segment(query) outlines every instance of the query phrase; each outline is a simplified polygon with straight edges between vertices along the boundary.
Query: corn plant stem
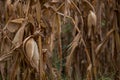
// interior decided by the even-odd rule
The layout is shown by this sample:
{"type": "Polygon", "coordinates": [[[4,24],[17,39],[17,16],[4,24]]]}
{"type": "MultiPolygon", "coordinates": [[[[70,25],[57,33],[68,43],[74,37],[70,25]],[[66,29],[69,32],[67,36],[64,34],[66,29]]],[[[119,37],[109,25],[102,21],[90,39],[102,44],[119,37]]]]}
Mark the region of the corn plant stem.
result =
{"type": "Polygon", "coordinates": [[[60,73],[61,75],[62,67],[62,49],[61,36],[61,24],[60,15],[57,14],[58,21],[57,19],[58,23],[58,49],[60,62],[60,73]]]}
{"type": "MultiPolygon", "coordinates": [[[[44,67],[43,60],[42,47],[42,37],[40,36],[38,37],[38,41],[39,55],[39,60],[40,58],[39,63],[39,68],[40,80],[45,80],[45,74],[44,69],[43,65],[44,67]]],[[[39,29],[41,29],[40,21],[41,19],[41,5],[39,0],[37,0],[36,8],[36,12],[38,24],[39,29]]]]}
{"type": "Polygon", "coordinates": [[[95,39],[94,30],[92,31],[91,40],[91,50],[92,58],[91,56],[92,60],[92,66],[93,76],[93,80],[96,80],[97,79],[96,70],[96,65],[95,52],[95,39]]]}
{"type": "Polygon", "coordinates": [[[94,46],[94,42],[92,40],[91,44],[92,42],[91,46],[92,50],[92,60],[93,66],[92,64],[93,74],[94,80],[96,80],[96,61],[95,60],[97,59],[95,59],[94,46]]]}
{"type": "MultiPolygon", "coordinates": [[[[40,54],[39,55],[40,59],[39,64],[39,68],[40,72],[39,70],[40,74],[40,80],[44,80],[42,79],[44,76],[44,72],[43,65],[43,61],[42,48],[42,39],[40,35],[38,39],[39,52],[40,54]]],[[[39,27],[40,29],[40,25],[39,23],[39,27]]]]}

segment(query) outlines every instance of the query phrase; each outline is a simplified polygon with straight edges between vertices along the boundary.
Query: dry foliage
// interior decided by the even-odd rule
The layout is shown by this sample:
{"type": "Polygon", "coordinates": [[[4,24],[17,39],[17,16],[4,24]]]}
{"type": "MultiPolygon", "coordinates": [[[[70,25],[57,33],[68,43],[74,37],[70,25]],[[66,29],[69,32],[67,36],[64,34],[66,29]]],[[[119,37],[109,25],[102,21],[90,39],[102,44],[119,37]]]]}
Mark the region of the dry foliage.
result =
{"type": "Polygon", "coordinates": [[[0,68],[1,76],[2,80],[60,80],[84,80],[82,79],[89,80],[96,80],[105,75],[106,75],[112,78],[112,80],[120,80],[120,0],[0,0],[0,68]],[[55,60],[56,56],[59,64],[55,64],[55,60]],[[65,45],[70,48],[64,50],[65,45]],[[59,68],[55,67],[59,65],[59,68]],[[71,24],[68,26],[66,25],[71,24]],[[113,75],[113,77],[110,76],[113,75]]]}

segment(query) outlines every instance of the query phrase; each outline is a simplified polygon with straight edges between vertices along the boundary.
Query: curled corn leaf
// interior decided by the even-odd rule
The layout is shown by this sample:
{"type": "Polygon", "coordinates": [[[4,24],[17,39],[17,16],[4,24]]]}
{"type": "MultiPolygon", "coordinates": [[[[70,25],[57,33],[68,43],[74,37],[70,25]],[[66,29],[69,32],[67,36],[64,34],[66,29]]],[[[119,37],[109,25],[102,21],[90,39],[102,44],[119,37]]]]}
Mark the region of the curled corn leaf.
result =
{"type": "Polygon", "coordinates": [[[18,18],[20,19],[16,19],[8,21],[8,22],[5,27],[6,28],[11,32],[16,32],[18,30],[25,19],[23,18],[18,18]]]}
{"type": "Polygon", "coordinates": [[[11,32],[16,32],[19,28],[20,26],[21,25],[16,23],[10,22],[6,25],[6,28],[11,32]]]}
{"type": "Polygon", "coordinates": [[[18,18],[20,19],[16,19],[9,21],[11,22],[20,24],[26,19],[22,18],[18,18]]]}
{"type": "Polygon", "coordinates": [[[22,27],[19,29],[14,38],[12,42],[14,44],[16,44],[16,46],[19,46],[22,42],[24,34],[24,31],[26,23],[23,23],[22,27]]]}

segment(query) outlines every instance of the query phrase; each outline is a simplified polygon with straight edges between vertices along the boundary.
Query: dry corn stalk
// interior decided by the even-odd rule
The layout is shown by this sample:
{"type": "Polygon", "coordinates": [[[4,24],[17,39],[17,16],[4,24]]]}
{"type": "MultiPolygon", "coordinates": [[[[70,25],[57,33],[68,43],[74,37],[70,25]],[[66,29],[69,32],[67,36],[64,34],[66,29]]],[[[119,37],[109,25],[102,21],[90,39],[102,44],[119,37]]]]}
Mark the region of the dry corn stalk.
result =
{"type": "MultiPolygon", "coordinates": [[[[11,72],[13,72],[10,76],[12,80],[30,80],[34,78],[36,80],[40,79],[43,80],[59,80],[58,78],[60,74],[56,68],[54,69],[52,68],[54,64],[54,59],[52,64],[47,55],[48,52],[53,53],[56,49],[57,48],[52,46],[56,46],[56,42],[58,39],[59,45],[59,49],[56,53],[60,53],[61,59],[61,73],[66,76],[64,73],[64,63],[66,63],[69,65],[66,65],[71,80],[80,80],[86,78],[86,74],[87,76],[87,80],[93,80],[93,67],[95,67],[97,61],[96,61],[95,57],[97,54],[97,58],[101,61],[99,61],[100,65],[100,70],[96,67],[99,71],[98,76],[103,76],[104,71],[106,75],[109,71],[117,71],[115,75],[119,77],[119,72],[120,66],[115,65],[120,62],[119,51],[120,51],[119,46],[120,45],[119,40],[119,33],[120,27],[119,29],[120,23],[119,25],[120,17],[119,6],[120,0],[64,0],[66,1],[60,0],[0,0],[0,62],[3,61],[1,62],[7,61],[7,67],[5,64],[5,79],[7,76],[7,80],[9,80],[9,66],[13,66],[11,72]],[[38,53],[39,52],[40,63],[39,68],[40,72],[37,77],[36,75],[36,71],[35,71],[31,68],[28,67],[29,63],[33,68],[37,69],[37,64],[36,60],[38,60],[38,58],[33,59],[35,57],[34,53],[38,53]],[[69,44],[71,39],[77,39],[71,43],[69,50],[71,51],[67,58],[67,62],[63,59],[65,58],[66,60],[66,54],[65,56],[66,50],[64,53],[63,47],[69,44]],[[39,36],[39,39],[37,40],[38,37],[31,37],[29,36],[34,35],[34,31],[38,28],[40,29],[40,34],[44,35],[44,37],[39,36]],[[16,48],[11,52],[16,52],[13,54],[18,54],[15,56],[11,54],[6,54],[11,51],[11,46],[14,46],[18,48],[16,50],[16,48]],[[74,35],[72,36],[71,34],[73,25],[75,27],[76,31],[74,35]],[[23,21],[27,18],[28,18],[27,22],[33,23],[32,24],[27,24],[27,26],[26,27],[23,21]],[[101,33],[96,35],[96,28],[100,28],[99,27],[101,28],[101,33]],[[21,50],[21,44],[23,44],[24,48],[25,56],[24,58],[23,53],[21,50]],[[66,28],[62,30],[63,26],[62,26],[64,22],[66,28]],[[97,26],[94,24],[96,23],[95,16],[97,16],[97,26]],[[25,61],[26,57],[28,61],[27,65],[25,61]],[[113,30],[112,31],[113,27],[118,30],[113,30]],[[67,29],[71,32],[69,33],[66,31],[67,29]],[[91,40],[93,41],[88,40],[88,35],[91,40]],[[70,23],[71,23],[69,26],[65,24],[70,23]],[[36,48],[39,47],[38,51],[34,48],[36,48]],[[79,18],[82,16],[83,20],[79,18]],[[7,58],[5,57],[11,57],[12,55],[12,58],[7,58]],[[102,8],[101,5],[105,5],[102,8]],[[67,21],[69,17],[69,22],[67,22],[67,21]],[[62,36],[60,33],[64,33],[62,36]],[[49,43],[47,44],[48,40],[49,38],[49,43]],[[61,56],[61,54],[63,50],[63,54],[61,56]],[[89,16],[89,20],[87,23],[88,18],[89,16]],[[27,48],[32,48],[31,50],[27,48]],[[55,35],[59,34],[59,36],[55,35]],[[66,39],[64,42],[64,38],[66,39]],[[108,34],[109,32],[109,35],[105,35],[108,34]],[[55,16],[58,15],[58,17],[55,16]],[[58,27],[59,24],[59,29],[58,27]],[[82,27],[80,26],[83,25],[82,27]],[[34,28],[29,28],[32,27],[34,28]],[[110,35],[113,34],[112,36],[110,35]],[[22,41],[25,40],[24,42],[22,41]],[[37,43],[38,40],[38,45],[37,43]],[[45,50],[47,49],[48,51],[45,50]],[[112,61],[111,59],[112,56],[112,61]],[[14,61],[14,66],[13,64],[14,61]],[[20,76],[23,75],[22,77],[20,76]]],[[[52,57],[50,59],[55,57],[51,53],[52,57]]],[[[96,74],[95,71],[94,69],[94,74],[96,74]]]]}

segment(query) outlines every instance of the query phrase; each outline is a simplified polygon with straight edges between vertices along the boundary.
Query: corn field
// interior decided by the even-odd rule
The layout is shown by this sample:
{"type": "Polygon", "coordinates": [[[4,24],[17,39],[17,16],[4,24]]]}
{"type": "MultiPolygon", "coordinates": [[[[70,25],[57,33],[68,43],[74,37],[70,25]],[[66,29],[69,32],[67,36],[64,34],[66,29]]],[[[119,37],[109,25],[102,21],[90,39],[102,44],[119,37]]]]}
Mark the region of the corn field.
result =
{"type": "Polygon", "coordinates": [[[120,80],[120,0],[0,0],[0,80],[120,80]]]}

